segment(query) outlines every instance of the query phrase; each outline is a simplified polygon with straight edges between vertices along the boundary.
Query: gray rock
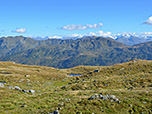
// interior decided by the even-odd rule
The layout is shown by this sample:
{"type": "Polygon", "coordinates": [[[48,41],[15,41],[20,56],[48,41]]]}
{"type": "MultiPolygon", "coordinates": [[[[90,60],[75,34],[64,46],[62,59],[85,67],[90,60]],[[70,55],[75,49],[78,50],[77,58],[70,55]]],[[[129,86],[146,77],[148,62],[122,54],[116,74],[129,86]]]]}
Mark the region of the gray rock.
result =
{"type": "Polygon", "coordinates": [[[104,86],[109,86],[109,84],[104,84],[104,86]]]}
{"type": "Polygon", "coordinates": [[[26,83],[26,85],[33,85],[30,83],[26,83]]]}
{"type": "Polygon", "coordinates": [[[100,98],[104,97],[102,96],[104,95],[99,95],[100,98]]]}
{"type": "Polygon", "coordinates": [[[54,111],[48,114],[59,114],[59,112],[60,111],[56,110],[54,111]]]}
{"type": "Polygon", "coordinates": [[[115,99],[117,97],[114,95],[109,95],[109,99],[115,99]]]}
{"type": "Polygon", "coordinates": [[[129,106],[130,107],[132,107],[131,103],[129,106]]]}
{"type": "Polygon", "coordinates": [[[125,69],[126,68],[121,68],[120,71],[125,69]]]}
{"type": "Polygon", "coordinates": [[[22,89],[18,86],[13,87],[17,90],[21,90],[22,89]]]}
{"type": "Polygon", "coordinates": [[[28,80],[27,78],[27,82],[30,82],[29,78],[28,80]]]}
{"type": "Polygon", "coordinates": [[[61,89],[66,89],[66,86],[62,86],[61,89]]]}
{"type": "Polygon", "coordinates": [[[25,77],[30,77],[30,75],[25,75],[25,77]]]}
{"type": "Polygon", "coordinates": [[[22,89],[22,92],[26,93],[26,90],[22,89]]]}
{"type": "Polygon", "coordinates": [[[99,70],[97,69],[92,72],[99,72],[99,70]]]}
{"type": "Polygon", "coordinates": [[[21,106],[22,108],[27,106],[28,105],[23,105],[21,106]]]}
{"type": "Polygon", "coordinates": [[[59,104],[59,106],[63,106],[65,104],[63,102],[59,104]]]}
{"type": "Polygon", "coordinates": [[[16,89],[12,86],[8,86],[8,89],[16,89]]]}
{"type": "Polygon", "coordinates": [[[67,98],[64,100],[69,101],[72,99],[67,98]]]}
{"type": "Polygon", "coordinates": [[[35,90],[29,90],[30,93],[34,94],[35,92],[35,90]]]}
{"type": "Polygon", "coordinates": [[[108,98],[108,96],[106,95],[102,95],[104,96],[100,99],[107,100],[108,98]]]}
{"type": "Polygon", "coordinates": [[[134,87],[129,87],[128,90],[132,90],[133,88],[134,87]]]}
{"type": "Polygon", "coordinates": [[[97,80],[94,80],[94,82],[97,82],[97,80]]]}
{"type": "Polygon", "coordinates": [[[116,102],[120,101],[116,98],[116,99],[113,100],[116,102]]]}
{"type": "Polygon", "coordinates": [[[21,79],[20,81],[19,79],[19,82],[23,82],[24,80],[25,79],[21,79]]]}
{"type": "Polygon", "coordinates": [[[96,98],[96,96],[94,95],[89,98],[88,99],[88,100],[92,100],[96,98]]]}
{"type": "Polygon", "coordinates": [[[143,102],[145,104],[148,102],[143,102]]]}
{"type": "Polygon", "coordinates": [[[3,83],[0,83],[0,87],[5,87],[3,83]]]}
{"type": "Polygon", "coordinates": [[[118,103],[121,103],[121,101],[118,101],[118,103]]]}
{"type": "Polygon", "coordinates": [[[55,109],[60,110],[63,108],[58,107],[55,109]]]}

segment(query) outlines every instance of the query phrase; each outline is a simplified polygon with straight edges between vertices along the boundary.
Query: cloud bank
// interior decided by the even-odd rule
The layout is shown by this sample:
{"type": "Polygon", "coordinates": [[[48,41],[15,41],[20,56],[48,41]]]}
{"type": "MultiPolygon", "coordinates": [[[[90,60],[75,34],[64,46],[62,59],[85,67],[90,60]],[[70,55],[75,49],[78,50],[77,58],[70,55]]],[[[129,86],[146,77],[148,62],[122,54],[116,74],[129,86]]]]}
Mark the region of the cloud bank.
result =
{"type": "Polygon", "coordinates": [[[99,24],[89,24],[83,25],[81,24],[77,25],[71,24],[73,25],[66,25],[62,27],[59,28],[62,30],[67,30],[71,31],[75,30],[79,30],[92,29],[98,29],[102,27],[104,25],[101,23],[97,23],[99,24]]]}
{"type": "Polygon", "coordinates": [[[145,24],[152,25],[152,16],[148,18],[144,23],[145,24]]]}

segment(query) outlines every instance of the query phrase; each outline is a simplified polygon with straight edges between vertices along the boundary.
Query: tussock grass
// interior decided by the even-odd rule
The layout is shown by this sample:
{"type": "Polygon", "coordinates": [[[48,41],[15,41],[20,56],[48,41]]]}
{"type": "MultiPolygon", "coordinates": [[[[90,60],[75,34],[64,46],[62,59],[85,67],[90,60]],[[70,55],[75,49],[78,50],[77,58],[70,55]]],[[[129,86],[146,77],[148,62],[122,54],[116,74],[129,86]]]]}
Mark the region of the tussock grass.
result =
{"type": "Polygon", "coordinates": [[[61,114],[73,114],[78,113],[89,114],[94,113],[98,114],[105,113],[114,114],[112,113],[123,114],[137,113],[144,114],[148,114],[152,113],[152,61],[140,60],[133,60],[126,63],[118,64],[111,66],[78,66],[73,68],[67,69],[57,69],[48,67],[36,66],[32,66],[17,64],[10,62],[0,62],[0,81],[6,81],[5,88],[0,87],[0,113],[3,114],[40,114],[46,114],[53,111],[58,109],[61,114]],[[110,100],[106,100],[98,99],[88,100],[88,98],[95,94],[110,95],[115,95],[122,103],[118,103],[110,100]],[[30,89],[35,90],[35,94],[26,93],[13,89],[8,89],[9,86],[18,86],[22,89],[28,90],[30,89]],[[73,73],[82,74],[82,76],[75,76],[71,77],[66,74],[73,73]],[[97,69],[100,71],[98,72],[92,72],[97,69]],[[30,75],[27,77],[24,75],[30,75]]]}

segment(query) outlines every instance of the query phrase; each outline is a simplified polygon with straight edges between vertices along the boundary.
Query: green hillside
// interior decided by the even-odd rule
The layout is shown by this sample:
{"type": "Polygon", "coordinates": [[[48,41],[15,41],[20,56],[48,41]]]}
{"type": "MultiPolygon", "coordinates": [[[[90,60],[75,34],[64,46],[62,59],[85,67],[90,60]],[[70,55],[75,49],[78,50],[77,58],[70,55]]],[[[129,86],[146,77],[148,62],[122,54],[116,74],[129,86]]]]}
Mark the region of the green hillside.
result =
{"type": "Polygon", "coordinates": [[[58,112],[61,114],[118,114],[129,114],[133,113],[138,114],[151,114],[152,112],[152,61],[140,60],[135,59],[124,64],[118,64],[111,66],[78,66],[73,68],[67,69],[57,69],[48,67],[36,66],[32,66],[16,64],[11,62],[0,62],[0,81],[5,81],[6,83],[0,85],[0,113],[3,114],[51,114],[51,112],[58,112]],[[81,74],[81,76],[73,76],[69,75],[70,73],[81,74]]]}

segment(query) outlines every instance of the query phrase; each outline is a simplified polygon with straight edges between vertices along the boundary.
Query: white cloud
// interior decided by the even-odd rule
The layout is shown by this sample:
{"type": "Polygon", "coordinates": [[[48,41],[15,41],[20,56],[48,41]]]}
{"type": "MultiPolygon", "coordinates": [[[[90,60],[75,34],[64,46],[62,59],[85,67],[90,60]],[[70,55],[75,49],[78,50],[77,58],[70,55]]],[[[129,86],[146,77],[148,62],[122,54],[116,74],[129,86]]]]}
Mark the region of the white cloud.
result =
{"type": "Polygon", "coordinates": [[[148,18],[144,23],[145,24],[152,25],[152,16],[148,18]]]}
{"type": "Polygon", "coordinates": [[[66,25],[62,27],[60,27],[60,29],[65,30],[69,30],[70,31],[75,30],[79,30],[92,29],[97,29],[102,27],[104,25],[101,23],[97,23],[99,24],[92,24],[80,25],[82,24],[77,25],[71,24],[73,25],[66,25]]]}
{"type": "Polygon", "coordinates": [[[16,32],[17,33],[25,33],[26,31],[26,29],[24,28],[19,28],[21,29],[16,29],[15,33],[16,32]]]}

